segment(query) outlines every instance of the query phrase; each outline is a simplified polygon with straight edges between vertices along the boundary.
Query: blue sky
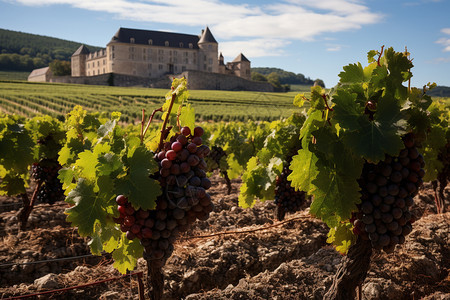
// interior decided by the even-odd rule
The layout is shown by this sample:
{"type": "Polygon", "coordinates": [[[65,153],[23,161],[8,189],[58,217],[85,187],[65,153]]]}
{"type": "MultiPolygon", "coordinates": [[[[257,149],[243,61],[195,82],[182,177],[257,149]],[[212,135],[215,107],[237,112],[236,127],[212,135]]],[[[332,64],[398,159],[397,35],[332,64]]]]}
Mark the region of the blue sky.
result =
{"type": "Polygon", "coordinates": [[[450,0],[312,0],[280,0],[276,1],[260,0],[192,0],[186,1],[168,0],[0,0],[0,28],[61,38],[89,45],[104,47],[120,27],[178,32],[198,35],[204,27],[208,26],[218,42],[226,61],[230,61],[241,52],[251,61],[252,67],[275,67],[296,73],[301,73],[312,79],[321,78],[328,87],[334,86],[344,65],[357,62],[367,65],[366,53],[373,49],[381,49],[382,44],[401,52],[407,46],[414,63],[412,85],[420,87],[429,82],[450,86],[450,0]]]}

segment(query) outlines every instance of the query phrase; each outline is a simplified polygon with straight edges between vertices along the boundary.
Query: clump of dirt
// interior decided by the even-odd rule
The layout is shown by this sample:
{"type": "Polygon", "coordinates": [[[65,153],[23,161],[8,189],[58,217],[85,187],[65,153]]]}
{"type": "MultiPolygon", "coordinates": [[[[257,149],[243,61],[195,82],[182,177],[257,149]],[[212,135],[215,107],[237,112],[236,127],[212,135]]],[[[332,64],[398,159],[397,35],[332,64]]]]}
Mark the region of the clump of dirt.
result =
{"type": "MultiPolygon", "coordinates": [[[[183,235],[175,245],[175,251],[163,270],[165,278],[164,299],[321,299],[330,286],[342,256],[326,243],[328,229],[321,221],[311,217],[307,210],[287,215],[284,222],[275,221],[273,201],[259,202],[251,210],[238,207],[239,180],[232,181],[232,193],[227,196],[227,188],[223,180],[216,175],[212,177],[213,187],[209,190],[215,206],[207,222],[197,222],[187,234],[183,235]]],[[[82,238],[64,219],[64,202],[53,206],[38,205],[30,217],[31,221],[26,231],[19,232],[13,210],[0,212],[0,227],[8,225],[0,236],[0,298],[81,285],[110,278],[117,279],[92,286],[86,286],[45,297],[56,299],[136,299],[138,291],[137,276],[132,274],[124,278],[113,268],[110,256],[89,257],[88,238],[82,238]],[[57,260],[74,256],[81,258],[70,260],[57,260]],[[37,264],[32,262],[51,260],[37,264]]],[[[413,231],[407,238],[405,244],[398,246],[393,254],[374,252],[369,273],[362,287],[362,299],[450,299],[450,212],[437,216],[434,205],[434,192],[426,185],[415,199],[416,206],[414,212],[418,219],[413,225],[413,231]]],[[[136,271],[146,272],[146,262],[140,258],[136,271]]],[[[450,189],[446,188],[446,199],[450,199],[450,189]]]]}

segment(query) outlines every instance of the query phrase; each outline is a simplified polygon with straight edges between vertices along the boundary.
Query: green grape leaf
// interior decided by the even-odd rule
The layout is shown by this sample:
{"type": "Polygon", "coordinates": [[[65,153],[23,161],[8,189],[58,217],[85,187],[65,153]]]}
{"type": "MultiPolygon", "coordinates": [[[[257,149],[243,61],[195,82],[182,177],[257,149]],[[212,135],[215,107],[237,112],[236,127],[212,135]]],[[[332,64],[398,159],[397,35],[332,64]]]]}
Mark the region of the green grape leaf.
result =
{"type": "Polygon", "coordinates": [[[106,220],[106,213],[104,208],[104,204],[101,198],[98,197],[94,191],[95,185],[84,178],[80,178],[77,183],[77,186],[72,190],[70,192],[66,198],[66,202],[70,203],[75,205],[65,210],[67,215],[68,213],[67,221],[72,223],[72,226],[78,227],[78,231],[81,236],[90,236],[94,235],[95,224],[98,222],[101,224],[105,224],[106,220]]]}
{"type": "Polygon", "coordinates": [[[354,83],[363,82],[364,80],[364,71],[361,64],[357,63],[358,64],[350,64],[346,66],[343,67],[344,71],[343,71],[338,75],[340,78],[340,82],[343,83],[354,83]]]}
{"type": "Polygon", "coordinates": [[[8,175],[4,176],[0,182],[0,195],[5,195],[12,196],[26,193],[26,187],[28,186],[23,177],[17,174],[6,174],[8,175]]]}
{"type": "Polygon", "coordinates": [[[351,131],[360,129],[360,119],[364,112],[364,108],[356,103],[356,94],[351,94],[345,90],[338,90],[334,96],[332,101],[336,104],[333,108],[333,121],[337,121],[340,127],[346,130],[350,130],[351,131]]]}
{"type": "Polygon", "coordinates": [[[338,251],[342,254],[347,254],[350,247],[356,240],[356,236],[353,234],[352,229],[353,227],[351,223],[348,222],[344,223],[339,223],[337,226],[330,228],[328,235],[327,242],[335,245],[337,251],[338,251]]]}
{"type": "Polygon", "coordinates": [[[297,155],[293,156],[290,166],[291,174],[288,176],[288,180],[291,181],[291,185],[297,190],[305,191],[309,194],[313,187],[311,183],[317,176],[319,171],[317,167],[318,157],[312,152],[306,149],[300,149],[297,155]]]}
{"type": "Polygon", "coordinates": [[[118,248],[114,251],[112,255],[114,260],[113,266],[120,272],[124,275],[128,270],[132,270],[137,266],[137,257],[142,257],[143,253],[143,248],[137,239],[130,241],[126,238],[125,234],[122,234],[121,242],[118,248]]]}
{"type": "Polygon", "coordinates": [[[180,123],[182,127],[185,126],[189,127],[193,133],[193,131],[195,126],[195,112],[194,110],[189,103],[181,108],[180,123]]]}
{"type": "Polygon", "coordinates": [[[319,171],[316,177],[311,183],[313,185],[312,192],[314,199],[311,205],[310,210],[311,214],[323,220],[330,227],[335,227],[340,221],[348,219],[351,217],[351,213],[357,210],[356,204],[360,202],[359,186],[355,178],[339,172],[323,165],[319,164],[319,171]]]}
{"type": "Polygon", "coordinates": [[[127,195],[129,201],[136,209],[141,208],[145,210],[156,208],[156,200],[158,196],[162,194],[161,188],[158,181],[150,178],[149,176],[158,171],[158,166],[153,158],[153,154],[142,146],[129,149],[127,157],[128,175],[118,179],[116,183],[116,193],[127,195]]]}
{"type": "Polygon", "coordinates": [[[59,170],[58,175],[59,173],[58,178],[63,185],[62,189],[66,190],[71,186],[74,178],[74,170],[70,168],[63,168],[59,170]]]}
{"type": "Polygon", "coordinates": [[[305,102],[306,98],[304,94],[297,94],[294,99],[293,104],[298,107],[300,108],[303,107],[305,102]]]}

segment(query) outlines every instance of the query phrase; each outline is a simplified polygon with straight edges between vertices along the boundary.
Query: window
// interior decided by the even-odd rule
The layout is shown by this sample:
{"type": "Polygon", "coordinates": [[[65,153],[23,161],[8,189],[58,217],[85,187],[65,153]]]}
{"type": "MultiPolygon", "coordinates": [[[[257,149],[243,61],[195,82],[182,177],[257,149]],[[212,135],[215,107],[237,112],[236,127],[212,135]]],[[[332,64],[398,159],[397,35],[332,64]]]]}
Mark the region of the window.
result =
{"type": "Polygon", "coordinates": [[[192,49],[193,49],[193,44],[191,43],[189,43],[189,48],[192,49]]]}
{"type": "Polygon", "coordinates": [[[182,66],[182,72],[186,71],[186,66],[182,66]]]}
{"type": "Polygon", "coordinates": [[[148,64],[148,70],[152,70],[152,64],[148,64]]]}
{"type": "Polygon", "coordinates": [[[211,65],[213,63],[212,58],[209,58],[208,61],[209,64],[211,65]]]}
{"type": "Polygon", "coordinates": [[[149,39],[148,42],[149,45],[153,45],[153,40],[151,39],[149,39]]]}
{"type": "Polygon", "coordinates": [[[97,67],[101,66],[100,65],[100,61],[97,61],[97,67]]]}
{"type": "Polygon", "coordinates": [[[168,47],[169,45],[169,41],[165,41],[165,46],[168,47]]]}
{"type": "Polygon", "coordinates": [[[188,58],[185,58],[184,61],[185,64],[188,64],[188,58]]]}
{"type": "Polygon", "coordinates": [[[130,43],[134,44],[135,42],[135,38],[130,38],[130,43]]]}
{"type": "Polygon", "coordinates": [[[179,45],[180,48],[183,48],[184,46],[183,42],[180,42],[179,45]]]}
{"type": "Polygon", "coordinates": [[[129,47],[129,52],[134,52],[135,50],[135,48],[133,47],[129,47]]]}
{"type": "Polygon", "coordinates": [[[146,60],[146,56],[144,54],[143,59],[144,60],[146,60]]]}
{"type": "Polygon", "coordinates": [[[158,67],[159,70],[163,70],[163,65],[161,64],[159,64],[158,67]]]}

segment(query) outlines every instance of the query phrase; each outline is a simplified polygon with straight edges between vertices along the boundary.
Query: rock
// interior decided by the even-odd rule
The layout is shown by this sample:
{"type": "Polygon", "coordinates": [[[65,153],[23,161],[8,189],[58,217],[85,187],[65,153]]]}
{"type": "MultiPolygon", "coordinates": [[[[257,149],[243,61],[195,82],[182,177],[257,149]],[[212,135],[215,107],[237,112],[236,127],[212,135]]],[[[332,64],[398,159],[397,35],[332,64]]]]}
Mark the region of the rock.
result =
{"type": "Polygon", "coordinates": [[[184,274],[184,279],[185,279],[194,283],[198,281],[199,277],[198,271],[197,273],[195,270],[192,270],[184,274]]]}
{"type": "Polygon", "coordinates": [[[45,289],[54,289],[58,288],[59,284],[57,278],[59,277],[55,274],[51,273],[35,280],[34,283],[34,284],[38,290],[45,289]]]}

